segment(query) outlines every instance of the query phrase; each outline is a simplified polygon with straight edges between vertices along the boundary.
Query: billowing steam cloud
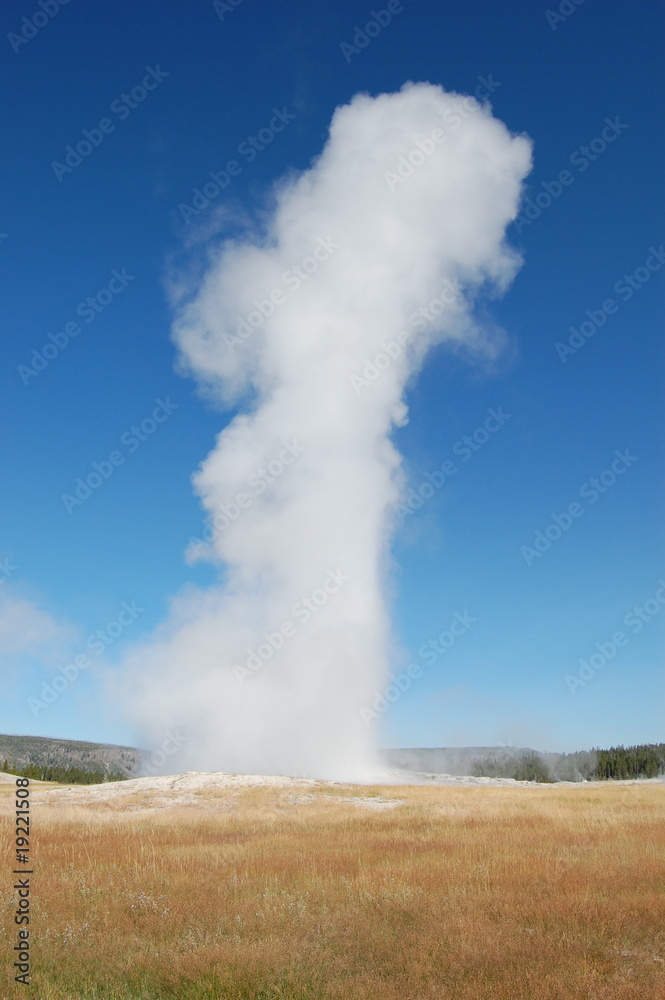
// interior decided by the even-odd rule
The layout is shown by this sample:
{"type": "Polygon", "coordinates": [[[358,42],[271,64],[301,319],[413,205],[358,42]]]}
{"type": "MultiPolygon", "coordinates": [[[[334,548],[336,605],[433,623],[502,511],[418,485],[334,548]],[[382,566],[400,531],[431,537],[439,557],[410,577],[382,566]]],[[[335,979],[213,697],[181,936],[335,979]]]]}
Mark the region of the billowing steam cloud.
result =
{"type": "MultiPolygon", "coordinates": [[[[496,333],[487,334],[472,317],[472,300],[482,288],[505,289],[520,263],[504,242],[505,227],[517,214],[522,181],[530,167],[530,143],[510,134],[485,105],[428,84],[408,84],[398,93],[372,97],[361,94],[335,112],[326,147],[310,169],[281,185],[262,237],[224,243],[174,327],[182,367],[220,400],[240,407],[195,476],[195,487],[210,518],[206,554],[223,566],[224,580],[208,591],[188,590],[174,601],[169,621],[130,655],[126,666],[132,714],[149,745],[159,746],[170,730],[179,729],[189,742],[162,770],[207,769],[359,779],[375,766],[372,732],[361,714],[387,682],[392,643],[384,589],[394,512],[401,493],[400,457],[390,440],[392,428],[407,421],[403,390],[432,345],[446,341],[455,349],[477,353],[496,351],[496,333]]],[[[201,546],[193,544],[189,556],[201,555],[201,546]]]]}

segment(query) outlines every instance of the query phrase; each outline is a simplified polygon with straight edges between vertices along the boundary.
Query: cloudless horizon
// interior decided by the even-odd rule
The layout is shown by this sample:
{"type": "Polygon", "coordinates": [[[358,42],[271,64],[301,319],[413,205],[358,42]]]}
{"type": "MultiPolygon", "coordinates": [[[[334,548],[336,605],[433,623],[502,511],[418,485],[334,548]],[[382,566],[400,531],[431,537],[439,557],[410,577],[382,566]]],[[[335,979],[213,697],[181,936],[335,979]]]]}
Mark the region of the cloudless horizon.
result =
{"type": "MultiPolygon", "coordinates": [[[[391,0],[390,5],[297,0],[281,8],[265,0],[144,3],[135,8],[101,0],[93,5],[64,4],[42,24],[38,2],[3,8],[0,71],[8,99],[2,112],[5,146],[0,244],[5,291],[2,300],[3,501],[0,551],[1,732],[139,746],[141,739],[103,684],[129,647],[165,622],[173,598],[218,578],[213,565],[186,559],[186,550],[204,534],[206,517],[191,480],[238,409],[222,410],[179,368],[171,332],[178,283],[200,272],[219,239],[258,226],[273,201],[275,184],[309,167],[322,151],[334,111],[360,93],[394,93],[411,80],[489,100],[495,117],[534,144],[519,215],[506,234],[523,263],[505,295],[483,301],[480,317],[504,339],[493,363],[468,361],[443,345],[433,349],[406,392],[410,419],[392,435],[408,482],[396,518],[386,585],[394,634],[396,687],[378,690],[371,723],[379,747],[528,746],[552,752],[663,741],[665,589],[663,419],[663,52],[665,12],[662,4],[588,0],[576,6],[514,0],[391,0]],[[91,663],[73,679],[60,669],[83,654],[91,663]],[[48,705],[42,694],[58,675],[68,681],[48,705]]],[[[371,393],[374,368],[359,373],[371,393]]]]}

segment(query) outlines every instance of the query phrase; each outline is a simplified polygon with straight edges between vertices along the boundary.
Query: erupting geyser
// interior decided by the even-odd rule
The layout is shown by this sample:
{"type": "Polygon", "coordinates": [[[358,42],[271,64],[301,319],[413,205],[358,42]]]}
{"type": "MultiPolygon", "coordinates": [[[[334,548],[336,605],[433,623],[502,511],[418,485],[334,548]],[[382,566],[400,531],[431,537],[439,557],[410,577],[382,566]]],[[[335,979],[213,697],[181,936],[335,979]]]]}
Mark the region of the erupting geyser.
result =
{"type": "Polygon", "coordinates": [[[522,182],[530,167],[530,143],[493,118],[489,106],[429,84],[407,84],[398,94],[358,95],[333,115],[328,142],[309,170],[280,184],[263,233],[222,243],[193,294],[179,305],[174,331],[181,367],[218,399],[238,408],[193,479],[211,523],[205,553],[224,569],[223,581],[208,590],[187,589],[173,601],[169,620],[128,654],[122,670],[123,697],[148,746],[159,746],[170,729],[178,728],[189,740],[162,770],[202,769],[362,780],[377,766],[372,732],[360,714],[386,684],[391,661],[391,633],[384,586],[395,509],[401,490],[400,457],[390,440],[393,427],[407,421],[403,389],[432,346],[447,340],[454,349],[484,355],[499,350],[500,333],[483,329],[473,317],[473,300],[484,286],[505,290],[520,263],[505,241],[505,228],[517,214],[522,182]]]}

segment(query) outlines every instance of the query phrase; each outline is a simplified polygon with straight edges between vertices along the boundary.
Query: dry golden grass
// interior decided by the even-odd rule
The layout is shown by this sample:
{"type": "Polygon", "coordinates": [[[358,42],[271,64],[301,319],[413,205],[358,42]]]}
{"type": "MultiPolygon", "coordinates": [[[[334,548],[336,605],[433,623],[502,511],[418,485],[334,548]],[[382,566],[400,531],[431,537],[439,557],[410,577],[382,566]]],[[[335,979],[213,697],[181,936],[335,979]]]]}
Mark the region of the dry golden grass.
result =
{"type": "MultiPolygon", "coordinates": [[[[318,794],[299,802],[303,789],[248,789],[200,794],[200,805],[147,811],[114,803],[74,807],[34,806],[33,986],[29,989],[13,984],[9,960],[4,961],[2,997],[47,1000],[188,1000],[228,998],[235,1000],[564,1000],[654,1000],[665,997],[665,786],[654,784],[581,787],[405,787],[339,790],[347,795],[404,799],[396,808],[372,810],[318,794]]],[[[7,873],[11,870],[11,826],[7,798],[0,796],[7,873]]],[[[13,945],[13,898],[3,908],[6,937],[13,945]]]]}

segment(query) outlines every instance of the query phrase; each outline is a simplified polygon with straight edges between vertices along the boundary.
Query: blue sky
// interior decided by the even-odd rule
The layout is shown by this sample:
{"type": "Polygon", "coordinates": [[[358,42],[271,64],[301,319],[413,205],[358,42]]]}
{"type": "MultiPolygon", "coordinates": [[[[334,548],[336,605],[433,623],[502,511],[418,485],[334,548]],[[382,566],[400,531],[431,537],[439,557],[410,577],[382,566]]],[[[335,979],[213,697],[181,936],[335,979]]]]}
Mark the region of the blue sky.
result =
{"type": "Polygon", "coordinates": [[[129,5],[43,2],[3,7],[0,70],[7,101],[3,110],[2,315],[3,490],[0,553],[5,598],[17,601],[42,638],[32,645],[11,635],[2,657],[0,731],[132,743],[134,732],[104,700],[93,666],[36,717],[27,705],[61,662],[85,648],[88,636],[120,620],[108,657],[165,619],[169,599],[188,582],[209,583],[211,567],[186,564],[183,550],[204,524],[190,478],[233,413],[216,410],[175,367],[166,279],[206,254],[200,233],[220,208],[238,228],[283,174],[305,169],[322,148],[333,111],[359,91],[391,93],[412,79],[469,94],[490,84],[493,112],[512,132],[532,137],[535,158],[522,213],[507,235],[525,261],[506,297],[487,304],[487,314],[507,331],[509,344],[491,373],[435,350],[409,392],[410,422],[394,434],[415,494],[447,464],[446,481],[403,517],[393,545],[392,611],[404,665],[417,663],[420,674],[377,723],[385,746],[428,746],[509,743],[556,750],[663,740],[663,580],[662,335],[664,278],[662,52],[665,19],[662,4],[586,0],[581,5],[470,0],[392,3],[390,22],[356,35],[372,19],[371,4],[310,0],[278,5],[262,0],[230,4],[176,0],[129,5]],[[193,197],[232,160],[238,166],[208,205],[193,197]],[[99,463],[101,484],[78,505],[62,501],[99,463]],[[444,653],[429,644],[461,618],[468,624],[444,653]],[[255,140],[277,116],[282,128],[255,140]]]}

